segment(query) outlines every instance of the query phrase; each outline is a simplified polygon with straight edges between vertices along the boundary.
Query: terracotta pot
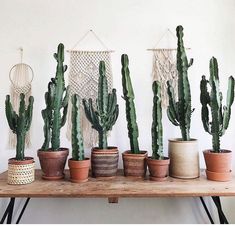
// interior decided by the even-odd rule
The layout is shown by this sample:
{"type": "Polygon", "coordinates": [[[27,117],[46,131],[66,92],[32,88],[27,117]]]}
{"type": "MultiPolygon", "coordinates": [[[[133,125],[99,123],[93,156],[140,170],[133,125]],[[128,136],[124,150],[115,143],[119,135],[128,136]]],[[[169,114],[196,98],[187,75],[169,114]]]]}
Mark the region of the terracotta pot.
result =
{"type": "Polygon", "coordinates": [[[70,181],[77,183],[84,182],[88,181],[89,170],[90,164],[90,159],[88,158],[84,159],[86,160],[77,161],[70,159],[68,160],[68,164],[70,172],[70,181]]]}
{"type": "Polygon", "coordinates": [[[131,177],[135,177],[144,178],[146,174],[147,166],[146,160],[148,155],[148,152],[146,151],[141,151],[140,154],[132,154],[131,151],[125,151],[122,155],[124,171],[124,176],[131,177]]]}
{"type": "Polygon", "coordinates": [[[108,149],[100,149],[95,147],[95,148],[92,149],[91,154],[91,158],[92,176],[95,177],[112,177],[116,176],[118,165],[118,161],[119,155],[117,147],[108,147],[108,149]]]}
{"type": "Polygon", "coordinates": [[[68,154],[69,154],[69,150],[66,148],[60,148],[59,151],[53,151],[47,150],[49,151],[38,150],[38,154],[37,152],[40,162],[41,168],[43,173],[42,178],[48,180],[56,180],[63,179],[64,177],[64,170],[68,154]]]}
{"type": "Polygon", "coordinates": [[[169,142],[168,151],[168,155],[170,159],[169,175],[172,177],[184,179],[189,179],[198,178],[200,175],[199,159],[198,144],[196,139],[192,139],[189,141],[182,141],[182,139],[170,139],[169,142]]]}
{"type": "Polygon", "coordinates": [[[8,160],[8,184],[12,184],[16,185],[23,184],[27,184],[32,183],[35,179],[35,163],[33,158],[31,157],[25,157],[25,160],[20,161],[15,159],[16,158],[12,158],[8,160]]]}
{"type": "Polygon", "coordinates": [[[163,160],[160,160],[152,159],[150,156],[147,160],[147,164],[149,169],[150,175],[150,180],[157,181],[164,181],[166,180],[168,176],[168,172],[170,161],[170,159],[166,157],[165,156],[163,160]]]}
{"type": "Polygon", "coordinates": [[[216,153],[211,150],[205,150],[203,152],[207,170],[206,171],[207,178],[208,180],[221,181],[227,181],[231,180],[232,176],[232,169],[231,171],[232,163],[232,152],[229,150],[220,150],[223,152],[219,153],[216,153]]]}

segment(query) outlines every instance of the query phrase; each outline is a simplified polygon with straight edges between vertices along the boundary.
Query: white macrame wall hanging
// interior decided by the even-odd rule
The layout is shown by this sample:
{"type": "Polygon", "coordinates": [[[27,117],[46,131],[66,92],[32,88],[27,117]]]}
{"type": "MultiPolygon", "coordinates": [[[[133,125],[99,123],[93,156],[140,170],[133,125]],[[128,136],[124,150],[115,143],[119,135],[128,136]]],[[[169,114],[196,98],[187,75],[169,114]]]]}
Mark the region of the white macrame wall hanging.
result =
{"type": "MultiPolygon", "coordinates": [[[[106,74],[108,82],[109,92],[113,88],[112,81],[111,56],[112,51],[107,48],[104,44],[92,30],[90,30],[78,41],[72,49],[68,51],[70,54],[69,72],[69,76],[68,83],[70,87],[70,96],[76,93],[82,98],[91,98],[94,104],[98,94],[98,89],[99,67],[99,63],[101,60],[105,62],[106,70],[106,74]],[[102,45],[106,49],[102,51],[91,51],[73,50],[89,33],[92,33],[95,37],[102,45]]],[[[83,132],[84,142],[85,147],[91,147],[97,144],[98,136],[96,130],[92,129],[90,122],[86,118],[82,103],[80,107],[81,115],[81,123],[83,132]]],[[[70,141],[71,137],[71,103],[69,102],[68,110],[67,133],[67,137],[70,141]]]]}
{"type": "MultiPolygon", "coordinates": [[[[20,48],[21,57],[21,61],[10,69],[9,75],[10,83],[11,83],[10,88],[10,94],[12,105],[14,110],[18,113],[19,106],[20,100],[20,95],[21,93],[25,94],[25,101],[27,106],[28,104],[28,99],[31,95],[32,91],[32,83],[34,75],[33,69],[29,65],[22,62],[23,58],[23,48],[20,48]]],[[[16,136],[10,129],[9,131],[9,141],[8,143],[10,148],[15,148],[16,144],[16,136]]],[[[30,147],[30,130],[29,130],[26,135],[25,143],[26,147],[30,147]]]]}

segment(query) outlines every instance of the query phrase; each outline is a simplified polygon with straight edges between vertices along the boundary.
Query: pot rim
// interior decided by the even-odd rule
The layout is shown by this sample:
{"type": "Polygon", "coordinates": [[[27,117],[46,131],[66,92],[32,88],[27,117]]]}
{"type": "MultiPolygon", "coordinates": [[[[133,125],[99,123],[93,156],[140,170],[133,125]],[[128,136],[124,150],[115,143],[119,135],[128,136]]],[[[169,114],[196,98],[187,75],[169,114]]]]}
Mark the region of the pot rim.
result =
{"type": "Polygon", "coordinates": [[[207,149],[202,152],[205,154],[217,155],[226,154],[232,154],[232,151],[227,149],[219,149],[224,152],[213,152],[213,149],[207,149]]]}
{"type": "Polygon", "coordinates": [[[68,161],[75,162],[81,162],[90,161],[90,158],[86,157],[85,158],[84,160],[73,160],[72,158],[68,159],[68,161]]]}
{"type": "Polygon", "coordinates": [[[22,165],[25,164],[23,165],[31,164],[35,162],[33,157],[25,157],[25,159],[23,160],[16,160],[15,156],[14,158],[12,158],[8,159],[8,164],[22,165]]]}
{"type": "Polygon", "coordinates": [[[191,137],[189,141],[183,141],[182,138],[171,138],[167,140],[170,142],[181,143],[195,143],[199,140],[198,139],[192,138],[191,137]]]}
{"type": "Polygon", "coordinates": [[[56,150],[52,150],[52,148],[50,148],[46,150],[40,149],[42,148],[38,149],[38,152],[45,153],[56,153],[60,152],[69,151],[69,148],[61,147],[59,149],[55,151],[56,150]]]}
{"type": "Polygon", "coordinates": [[[96,147],[92,147],[92,151],[94,149],[98,151],[98,150],[103,151],[107,150],[118,149],[118,147],[116,146],[108,146],[107,149],[100,149],[99,147],[95,146],[96,147]]]}
{"type": "Polygon", "coordinates": [[[143,155],[149,154],[148,153],[148,151],[142,150],[141,149],[139,154],[131,153],[131,150],[127,150],[123,152],[122,151],[122,155],[127,155],[125,156],[131,155],[129,156],[136,155],[134,156],[140,155],[138,156],[143,155]]]}
{"type": "Polygon", "coordinates": [[[163,161],[170,160],[170,158],[165,156],[164,155],[164,159],[153,159],[152,156],[149,156],[148,159],[154,161],[163,161]]]}

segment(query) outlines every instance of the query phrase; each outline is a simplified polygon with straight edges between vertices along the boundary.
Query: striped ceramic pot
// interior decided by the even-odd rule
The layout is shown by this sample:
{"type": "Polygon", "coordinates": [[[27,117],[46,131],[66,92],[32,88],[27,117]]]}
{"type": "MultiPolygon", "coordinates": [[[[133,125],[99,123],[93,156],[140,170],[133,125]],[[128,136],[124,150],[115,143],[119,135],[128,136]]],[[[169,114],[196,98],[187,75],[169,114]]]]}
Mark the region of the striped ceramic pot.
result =
{"type": "Polygon", "coordinates": [[[95,148],[92,149],[91,156],[91,157],[92,177],[111,177],[116,176],[117,172],[118,166],[119,153],[117,147],[109,147],[106,149],[100,149],[95,147],[95,148]]]}

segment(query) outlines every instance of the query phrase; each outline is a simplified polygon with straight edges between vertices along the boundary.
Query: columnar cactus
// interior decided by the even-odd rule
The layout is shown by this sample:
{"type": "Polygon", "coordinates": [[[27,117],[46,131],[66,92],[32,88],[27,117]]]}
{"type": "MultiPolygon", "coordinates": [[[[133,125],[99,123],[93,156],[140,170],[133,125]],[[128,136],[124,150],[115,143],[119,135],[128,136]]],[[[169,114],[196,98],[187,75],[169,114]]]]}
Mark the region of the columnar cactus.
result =
{"type": "Polygon", "coordinates": [[[152,115],[153,119],[152,126],[152,157],[153,159],[157,159],[159,160],[164,159],[163,152],[163,136],[162,117],[161,97],[161,87],[159,82],[155,81],[154,80],[152,87],[153,92],[154,96],[153,101],[153,110],[152,115]]]}
{"type": "Polygon", "coordinates": [[[140,153],[138,139],[139,134],[138,133],[138,126],[136,120],[136,116],[134,100],[135,96],[134,97],[134,92],[132,86],[129,69],[128,67],[129,65],[129,60],[127,55],[123,54],[121,58],[122,68],[121,73],[122,71],[122,79],[123,93],[123,97],[126,103],[126,116],[127,122],[128,134],[130,141],[131,152],[135,154],[139,154],[140,153]]]}
{"type": "Polygon", "coordinates": [[[48,85],[48,90],[45,94],[46,109],[41,111],[44,122],[44,136],[45,140],[42,146],[42,150],[48,150],[51,141],[51,148],[54,152],[60,148],[60,129],[65,125],[67,114],[69,95],[69,87],[65,88],[64,73],[67,69],[67,65],[63,65],[64,59],[64,47],[63,43],[58,45],[57,53],[54,54],[54,58],[56,59],[57,63],[56,74],[55,78],[52,78],[48,85]],[[63,115],[61,115],[61,111],[63,108],[63,115]]]}
{"type": "Polygon", "coordinates": [[[212,143],[214,152],[221,152],[220,147],[220,137],[223,136],[229,124],[231,112],[231,106],[234,100],[234,79],[231,75],[229,78],[228,83],[227,97],[226,104],[227,105],[222,107],[222,100],[223,98],[219,88],[219,84],[218,65],[216,58],[212,57],[210,61],[210,77],[208,82],[203,74],[202,79],[200,85],[201,92],[200,96],[200,100],[202,105],[201,113],[201,117],[205,131],[212,135],[212,143]],[[209,119],[209,106],[211,109],[211,117],[212,119],[210,123],[209,119]],[[211,90],[209,95],[207,88],[207,84],[209,83],[211,90]]]}
{"type": "Polygon", "coordinates": [[[73,160],[79,161],[85,159],[84,153],[83,138],[81,129],[80,114],[80,109],[79,111],[80,105],[80,99],[78,95],[77,94],[73,94],[71,98],[72,106],[72,113],[71,117],[72,123],[71,140],[72,142],[72,156],[73,160]]]}
{"type": "Polygon", "coordinates": [[[177,55],[177,60],[178,82],[178,102],[176,102],[175,97],[174,91],[170,81],[167,82],[168,87],[169,105],[167,110],[167,114],[170,121],[176,126],[180,126],[182,136],[182,140],[186,141],[190,139],[190,133],[191,115],[193,111],[191,107],[191,99],[190,86],[188,78],[188,69],[193,63],[193,58],[188,62],[184,46],[183,39],[183,26],[177,26],[176,31],[178,40],[177,55]]]}
{"type": "Polygon", "coordinates": [[[24,157],[25,143],[25,138],[26,134],[30,128],[31,122],[32,121],[33,105],[34,99],[31,95],[29,98],[29,102],[28,107],[26,107],[25,100],[25,96],[22,92],[20,95],[20,99],[19,112],[18,114],[14,111],[12,105],[10,101],[10,96],[8,95],[6,96],[5,107],[5,111],[7,120],[10,128],[14,134],[16,134],[17,139],[16,150],[16,160],[24,160],[25,156],[24,157]]]}
{"type": "Polygon", "coordinates": [[[87,100],[83,99],[83,103],[86,116],[92,125],[92,128],[98,131],[99,137],[99,148],[102,149],[107,149],[108,145],[107,144],[107,132],[112,129],[112,127],[115,123],[117,119],[119,111],[116,94],[116,89],[112,89],[112,93],[108,93],[108,88],[107,79],[105,73],[105,63],[104,61],[100,61],[99,67],[99,71],[100,77],[99,75],[98,90],[98,97],[96,100],[96,111],[95,109],[91,98],[90,98],[87,103],[87,100]]]}

